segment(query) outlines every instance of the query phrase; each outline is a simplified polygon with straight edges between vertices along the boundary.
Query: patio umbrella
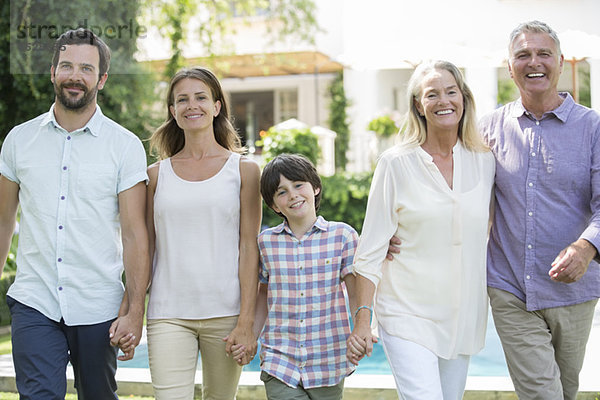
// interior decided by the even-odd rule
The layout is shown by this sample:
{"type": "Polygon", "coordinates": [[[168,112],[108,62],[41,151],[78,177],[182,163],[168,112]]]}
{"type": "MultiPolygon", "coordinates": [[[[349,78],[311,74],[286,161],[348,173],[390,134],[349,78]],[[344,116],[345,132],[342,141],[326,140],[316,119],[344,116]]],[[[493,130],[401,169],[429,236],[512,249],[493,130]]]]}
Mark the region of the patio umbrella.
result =
{"type": "Polygon", "coordinates": [[[565,61],[571,64],[572,76],[572,82],[573,98],[577,103],[579,99],[579,89],[577,73],[577,64],[582,61],[586,60],[587,58],[600,59],[600,36],[577,30],[568,30],[558,35],[561,43],[561,48],[565,61]]]}

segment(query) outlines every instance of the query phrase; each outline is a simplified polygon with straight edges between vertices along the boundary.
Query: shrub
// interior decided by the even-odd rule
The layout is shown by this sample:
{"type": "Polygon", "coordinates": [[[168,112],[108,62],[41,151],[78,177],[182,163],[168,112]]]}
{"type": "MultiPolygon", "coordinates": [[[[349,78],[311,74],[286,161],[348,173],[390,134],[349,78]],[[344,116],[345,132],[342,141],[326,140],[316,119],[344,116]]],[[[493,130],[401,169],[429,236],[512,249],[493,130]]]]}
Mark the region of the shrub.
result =
{"type": "Polygon", "coordinates": [[[6,302],[6,295],[10,286],[14,282],[15,276],[15,271],[4,271],[0,280],[0,326],[9,325],[11,321],[11,317],[8,306],[6,302]]]}
{"type": "Polygon", "coordinates": [[[367,127],[368,130],[375,132],[378,136],[387,138],[394,135],[399,132],[399,127],[392,117],[389,115],[383,115],[378,117],[377,117],[370,121],[367,127]]]}
{"type": "Polygon", "coordinates": [[[284,130],[280,131],[272,127],[268,131],[266,136],[262,139],[263,153],[265,163],[271,160],[280,154],[286,153],[295,154],[301,154],[307,157],[312,163],[316,165],[320,158],[321,152],[316,134],[312,133],[309,128],[284,130]]]}

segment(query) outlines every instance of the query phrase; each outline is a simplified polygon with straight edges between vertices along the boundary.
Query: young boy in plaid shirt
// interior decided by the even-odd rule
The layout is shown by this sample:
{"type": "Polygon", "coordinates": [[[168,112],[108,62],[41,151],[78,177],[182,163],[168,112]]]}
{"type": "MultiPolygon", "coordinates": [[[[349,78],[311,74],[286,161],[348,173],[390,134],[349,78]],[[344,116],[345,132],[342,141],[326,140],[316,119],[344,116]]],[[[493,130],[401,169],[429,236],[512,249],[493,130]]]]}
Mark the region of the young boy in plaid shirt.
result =
{"type": "Polygon", "coordinates": [[[264,167],[261,179],[261,193],[266,204],[285,219],[282,224],[264,231],[258,237],[260,256],[260,286],[255,327],[263,328],[261,336],[261,376],[269,400],[307,399],[342,399],[344,378],[353,372],[353,366],[346,360],[346,340],[350,333],[349,319],[342,282],[346,285],[351,307],[353,309],[354,277],[352,273],[353,259],[358,238],[357,232],[345,223],[327,221],[317,214],[322,193],[321,180],[313,164],[302,155],[279,155],[264,167]]]}

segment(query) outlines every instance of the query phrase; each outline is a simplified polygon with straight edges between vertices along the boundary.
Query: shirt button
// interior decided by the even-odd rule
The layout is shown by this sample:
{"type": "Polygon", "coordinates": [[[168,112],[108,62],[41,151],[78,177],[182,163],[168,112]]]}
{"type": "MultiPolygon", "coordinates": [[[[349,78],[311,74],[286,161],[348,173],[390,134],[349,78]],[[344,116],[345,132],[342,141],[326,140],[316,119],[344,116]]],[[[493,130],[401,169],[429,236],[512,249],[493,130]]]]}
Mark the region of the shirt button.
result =
{"type": "Polygon", "coordinates": [[[58,260],[58,262],[62,262],[62,258],[58,258],[57,262],[58,260]]]}
{"type": "Polygon", "coordinates": [[[63,287],[61,286],[57,288],[59,289],[57,290],[62,291],[63,289],[63,287]]]}
{"type": "Polygon", "coordinates": [[[60,198],[61,200],[65,200],[65,196],[61,196],[60,198]]]}
{"type": "Polygon", "coordinates": [[[531,279],[531,277],[532,276],[528,275],[527,274],[526,279],[530,280],[528,279],[531,279]]]}
{"type": "Polygon", "coordinates": [[[528,249],[532,249],[534,247],[530,244],[526,247],[528,247],[528,249]]]}
{"type": "Polygon", "coordinates": [[[67,140],[71,140],[71,136],[67,136],[67,140]]]}
{"type": "Polygon", "coordinates": [[[300,319],[300,323],[303,324],[304,322],[303,318],[301,321],[300,319]]]}
{"type": "Polygon", "coordinates": [[[528,215],[531,216],[534,214],[532,212],[528,212],[528,215]]]}
{"type": "Polygon", "coordinates": [[[539,126],[540,122],[538,121],[536,121],[535,124],[539,126]]]}
{"type": "Polygon", "coordinates": [[[529,187],[533,187],[533,183],[531,181],[528,185],[529,187]]]}
{"type": "Polygon", "coordinates": [[[59,230],[62,230],[63,228],[62,224],[61,226],[60,224],[58,227],[59,230]]]}
{"type": "Polygon", "coordinates": [[[536,155],[535,151],[534,153],[533,151],[531,154],[532,157],[535,157],[536,155]]]}
{"type": "Polygon", "coordinates": [[[303,297],[304,295],[304,293],[300,293],[300,296],[303,297]]]}
{"type": "Polygon", "coordinates": [[[67,170],[67,166],[63,166],[62,168],[63,170],[67,170]]]}

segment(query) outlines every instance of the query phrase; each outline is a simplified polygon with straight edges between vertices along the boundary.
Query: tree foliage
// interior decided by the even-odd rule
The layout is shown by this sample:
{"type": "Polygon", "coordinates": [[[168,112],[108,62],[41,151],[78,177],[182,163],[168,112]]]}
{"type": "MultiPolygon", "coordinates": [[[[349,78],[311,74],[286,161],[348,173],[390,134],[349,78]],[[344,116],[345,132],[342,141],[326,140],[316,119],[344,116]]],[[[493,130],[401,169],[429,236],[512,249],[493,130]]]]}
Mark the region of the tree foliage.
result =
{"type": "Polygon", "coordinates": [[[313,0],[239,0],[235,1],[225,0],[151,0],[145,3],[146,18],[153,24],[159,27],[160,31],[169,38],[171,45],[171,57],[164,72],[165,78],[169,78],[184,65],[182,50],[188,38],[199,44],[207,56],[211,57],[227,53],[232,35],[236,32],[237,22],[250,23],[251,18],[261,15],[266,21],[266,37],[270,43],[283,40],[298,41],[313,44],[315,35],[319,30],[316,18],[316,7],[313,0]],[[193,16],[194,24],[189,23],[193,16]],[[197,27],[192,31],[192,26],[197,27]],[[231,23],[235,19],[236,23],[231,23]]]}
{"type": "Polygon", "coordinates": [[[347,154],[350,133],[348,117],[346,111],[349,105],[349,101],[345,94],[343,83],[343,74],[341,71],[332,82],[329,87],[329,91],[331,98],[329,119],[328,121],[330,129],[336,132],[335,145],[335,165],[337,170],[344,170],[347,163],[347,154]]]}
{"type": "Polygon", "coordinates": [[[266,137],[262,140],[264,161],[268,162],[280,154],[286,153],[293,154],[301,154],[305,156],[316,166],[321,156],[321,150],[318,141],[317,135],[311,132],[309,128],[304,129],[276,130],[273,126],[267,133],[266,137]]]}
{"type": "Polygon", "coordinates": [[[99,92],[98,101],[104,114],[121,124],[143,138],[157,126],[147,106],[154,101],[152,77],[136,63],[133,56],[137,48],[136,35],[143,33],[143,29],[136,32],[139,3],[135,0],[93,2],[77,0],[67,2],[34,0],[18,1],[0,0],[0,90],[2,94],[0,105],[0,137],[4,138],[12,127],[47,111],[54,100],[54,93],[50,78],[50,69],[52,57],[52,46],[56,37],[69,28],[86,27],[91,29],[109,45],[112,55],[109,79],[104,89],[99,92]]]}

